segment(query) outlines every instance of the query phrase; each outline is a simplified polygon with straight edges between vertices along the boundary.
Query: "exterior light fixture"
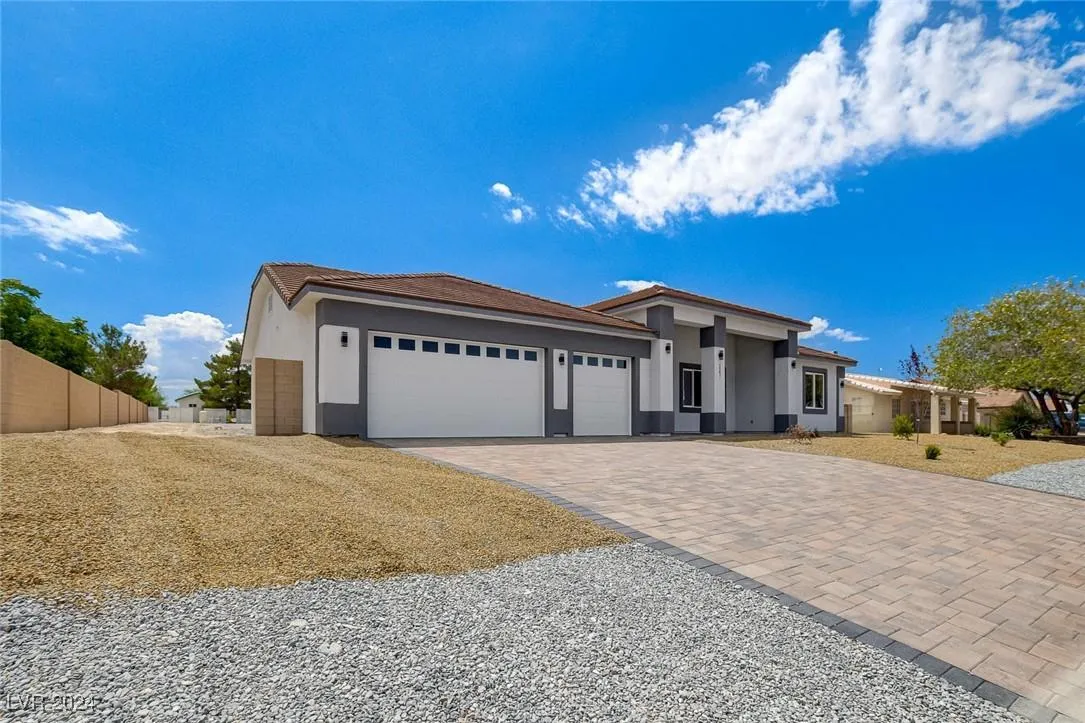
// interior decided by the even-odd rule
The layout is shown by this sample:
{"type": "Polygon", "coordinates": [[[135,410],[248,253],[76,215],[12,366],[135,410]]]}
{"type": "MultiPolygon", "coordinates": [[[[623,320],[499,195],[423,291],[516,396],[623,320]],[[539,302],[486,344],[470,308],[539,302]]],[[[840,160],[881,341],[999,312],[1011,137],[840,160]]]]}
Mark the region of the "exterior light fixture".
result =
{"type": "Polygon", "coordinates": [[[340,341],[342,347],[349,347],[349,335],[347,331],[341,332],[340,341]]]}
{"type": "Polygon", "coordinates": [[[718,360],[723,362],[724,358],[724,354],[723,350],[719,350],[718,353],[718,360]]]}
{"type": "Polygon", "coordinates": [[[669,342],[665,344],[665,353],[670,355],[671,351],[671,343],[669,342]]]}
{"type": "Polygon", "coordinates": [[[796,360],[792,359],[790,365],[793,369],[797,367],[797,363],[796,360]]]}
{"type": "Polygon", "coordinates": [[[565,354],[563,353],[559,353],[558,358],[558,362],[559,366],[564,366],[565,362],[565,354]]]}
{"type": "Polygon", "coordinates": [[[845,384],[844,380],[842,378],[839,383],[840,388],[844,388],[845,384]]]}

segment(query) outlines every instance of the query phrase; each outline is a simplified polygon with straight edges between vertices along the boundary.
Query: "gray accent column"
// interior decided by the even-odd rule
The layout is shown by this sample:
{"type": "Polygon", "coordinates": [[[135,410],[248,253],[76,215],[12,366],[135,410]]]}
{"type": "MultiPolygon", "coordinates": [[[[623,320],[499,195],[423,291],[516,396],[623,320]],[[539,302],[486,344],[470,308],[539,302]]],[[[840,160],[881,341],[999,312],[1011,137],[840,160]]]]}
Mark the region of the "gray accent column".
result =
{"type": "MultiPolygon", "coordinates": [[[[787,339],[774,342],[774,359],[789,359],[789,364],[797,362],[798,350],[798,332],[789,329],[787,339]]],[[[792,413],[774,413],[774,433],[780,433],[784,432],[790,427],[798,424],[798,414],[792,413]]],[[[776,409],[794,409],[796,400],[791,400],[786,397],[782,400],[777,398],[774,402],[776,409]]],[[[786,383],[783,387],[786,396],[787,387],[786,383]]]]}
{"type": "MultiPolygon", "coordinates": [[[[654,331],[660,339],[669,340],[672,346],[669,363],[673,366],[672,373],[672,380],[676,378],[677,358],[673,348],[675,332],[673,307],[665,305],[656,305],[646,308],[646,325],[654,331]]],[[[673,434],[675,422],[674,411],[678,404],[677,393],[677,385],[672,381],[670,393],[672,397],[672,409],[668,411],[660,410],[651,410],[639,413],[641,418],[645,434],[655,434],[666,435],[673,434]]],[[[653,386],[660,383],[658,379],[651,379],[653,386]]],[[[660,360],[661,363],[667,360],[660,360]]],[[[646,357],[651,358],[650,354],[646,357]]]]}
{"type": "MultiPolygon", "coordinates": [[[[726,348],[726,317],[716,315],[712,326],[700,328],[700,349],[704,349],[716,347],[726,348]]],[[[726,406],[717,404],[717,410],[704,411],[700,412],[700,433],[705,434],[722,434],[726,432],[726,406]]],[[[702,352],[702,361],[701,368],[702,380],[706,379],[704,374],[712,374],[711,369],[704,360],[706,352],[702,352]]],[[[725,378],[719,389],[725,394],[726,385],[725,378]]],[[[710,396],[702,392],[702,403],[710,396]]],[[[725,360],[725,364],[729,364],[731,360],[725,360]]],[[[701,382],[703,387],[705,382],[701,382]]]]}
{"type": "MultiPolygon", "coordinates": [[[[836,366],[836,388],[838,411],[843,410],[843,403],[841,399],[844,389],[843,383],[846,375],[846,368],[843,366],[836,366]]],[[[843,433],[846,427],[846,417],[842,414],[838,414],[836,432],[843,433]]]]}
{"type": "Polygon", "coordinates": [[[634,436],[646,433],[645,422],[640,411],[640,369],[639,358],[633,356],[629,362],[630,366],[631,414],[631,434],[634,436]]]}

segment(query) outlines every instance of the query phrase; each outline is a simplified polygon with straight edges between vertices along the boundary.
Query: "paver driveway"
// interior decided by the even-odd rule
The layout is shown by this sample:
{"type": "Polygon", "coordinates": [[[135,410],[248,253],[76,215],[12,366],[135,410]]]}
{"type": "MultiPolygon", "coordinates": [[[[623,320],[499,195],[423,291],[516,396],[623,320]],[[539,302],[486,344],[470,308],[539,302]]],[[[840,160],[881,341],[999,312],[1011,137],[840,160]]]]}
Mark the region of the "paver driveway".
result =
{"type": "Polygon", "coordinates": [[[710,559],[831,612],[846,617],[1067,714],[1085,720],[1085,501],[852,460],[734,447],[707,441],[641,441],[633,442],[415,446],[416,453],[542,487],[618,521],[710,559]]]}

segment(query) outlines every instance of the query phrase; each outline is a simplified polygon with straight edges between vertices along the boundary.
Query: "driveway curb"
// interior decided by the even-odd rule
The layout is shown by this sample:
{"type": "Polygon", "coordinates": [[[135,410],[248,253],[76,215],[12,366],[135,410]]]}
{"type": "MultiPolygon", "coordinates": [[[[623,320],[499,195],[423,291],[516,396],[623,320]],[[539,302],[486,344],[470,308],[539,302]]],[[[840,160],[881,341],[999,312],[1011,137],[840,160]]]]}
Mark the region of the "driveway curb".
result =
{"type": "Polygon", "coordinates": [[[539,487],[512,479],[432,458],[422,453],[381,444],[400,453],[463,472],[495,481],[523,490],[651,548],[684,562],[706,573],[758,593],[795,612],[816,621],[842,635],[914,664],[931,674],[1036,723],[1079,723],[1076,719],[1033,701],[1017,693],[887,636],[819,608],[708,559],[645,533],[539,487]]]}

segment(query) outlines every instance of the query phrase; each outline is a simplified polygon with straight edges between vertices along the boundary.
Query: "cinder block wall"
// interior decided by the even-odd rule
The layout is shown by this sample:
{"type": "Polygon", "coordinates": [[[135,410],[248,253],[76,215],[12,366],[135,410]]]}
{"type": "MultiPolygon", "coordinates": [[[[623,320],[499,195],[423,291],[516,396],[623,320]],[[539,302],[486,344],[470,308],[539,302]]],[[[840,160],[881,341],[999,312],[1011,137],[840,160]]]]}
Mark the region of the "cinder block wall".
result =
{"type": "Polygon", "coordinates": [[[109,390],[15,346],[9,341],[0,339],[0,433],[41,432],[110,425],[130,422],[144,422],[148,420],[147,406],[126,394],[109,390]]]}

